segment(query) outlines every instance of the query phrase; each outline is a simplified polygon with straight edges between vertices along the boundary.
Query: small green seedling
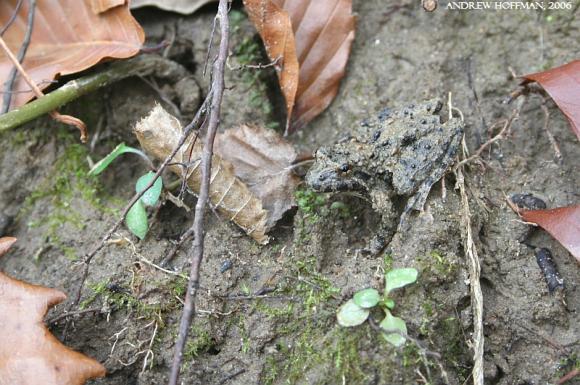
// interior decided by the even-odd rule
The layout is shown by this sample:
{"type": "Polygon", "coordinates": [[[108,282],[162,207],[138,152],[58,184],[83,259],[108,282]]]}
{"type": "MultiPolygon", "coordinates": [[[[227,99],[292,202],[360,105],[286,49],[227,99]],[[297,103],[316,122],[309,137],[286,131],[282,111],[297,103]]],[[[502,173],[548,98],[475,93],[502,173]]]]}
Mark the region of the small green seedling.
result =
{"type": "MultiPolygon", "coordinates": [[[[155,182],[129,210],[125,219],[126,226],[131,232],[141,239],[144,239],[148,230],[148,221],[147,217],[146,206],[154,206],[158,201],[163,187],[162,178],[157,178],[155,182]]],[[[145,158],[149,161],[146,155],[141,151],[132,147],[127,146],[122,142],[110,153],[104,158],[94,165],[88,174],[92,176],[98,175],[103,171],[119,156],[125,153],[133,153],[145,158]]],[[[144,190],[146,186],[150,184],[155,174],[150,171],[139,178],[136,183],[135,188],[136,192],[139,193],[144,190]]]]}
{"type": "Polygon", "coordinates": [[[405,321],[403,319],[393,316],[391,312],[395,305],[393,299],[389,298],[389,293],[394,290],[416,282],[418,274],[417,270],[413,268],[401,268],[391,270],[385,274],[385,279],[386,283],[384,292],[382,298],[378,291],[373,288],[369,288],[359,291],[348,301],[340,307],[337,313],[337,320],[339,325],[346,327],[351,327],[359,325],[365,322],[369,318],[370,311],[373,307],[378,306],[385,312],[385,318],[378,324],[382,330],[382,334],[386,341],[397,347],[402,346],[406,339],[407,329],[405,321]]]}

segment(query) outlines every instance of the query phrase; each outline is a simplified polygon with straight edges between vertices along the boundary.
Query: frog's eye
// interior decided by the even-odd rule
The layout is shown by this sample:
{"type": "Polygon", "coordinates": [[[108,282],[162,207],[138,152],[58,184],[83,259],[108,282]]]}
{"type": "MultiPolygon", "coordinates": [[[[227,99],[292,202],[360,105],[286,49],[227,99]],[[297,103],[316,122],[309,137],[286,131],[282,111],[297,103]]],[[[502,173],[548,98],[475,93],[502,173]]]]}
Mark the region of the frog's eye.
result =
{"type": "Polygon", "coordinates": [[[346,163],[345,163],[343,164],[339,167],[339,170],[344,173],[348,172],[350,169],[350,165],[346,163]]]}

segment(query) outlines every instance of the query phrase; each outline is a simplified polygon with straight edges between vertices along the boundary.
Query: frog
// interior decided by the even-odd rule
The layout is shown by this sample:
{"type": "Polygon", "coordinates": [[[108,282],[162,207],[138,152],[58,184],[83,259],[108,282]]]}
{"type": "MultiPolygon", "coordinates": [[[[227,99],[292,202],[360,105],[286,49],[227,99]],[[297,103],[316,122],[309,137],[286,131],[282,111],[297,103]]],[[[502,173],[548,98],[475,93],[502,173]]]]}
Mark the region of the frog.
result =
{"type": "Polygon", "coordinates": [[[413,211],[423,211],[425,203],[433,185],[443,177],[455,160],[464,132],[464,124],[462,119],[453,116],[443,123],[439,114],[443,105],[438,98],[409,104],[399,109],[384,108],[375,116],[364,120],[345,137],[331,145],[321,147],[315,152],[313,164],[305,176],[306,185],[315,191],[325,193],[353,192],[364,196],[371,201],[373,209],[380,214],[380,225],[376,234],[362,251],[368,254],[379,254],[389,244],[396,231],[403,229],[413,211]],[[407,199],[402,211],[396,208],[403,206],[399,201],[407,199]]]}

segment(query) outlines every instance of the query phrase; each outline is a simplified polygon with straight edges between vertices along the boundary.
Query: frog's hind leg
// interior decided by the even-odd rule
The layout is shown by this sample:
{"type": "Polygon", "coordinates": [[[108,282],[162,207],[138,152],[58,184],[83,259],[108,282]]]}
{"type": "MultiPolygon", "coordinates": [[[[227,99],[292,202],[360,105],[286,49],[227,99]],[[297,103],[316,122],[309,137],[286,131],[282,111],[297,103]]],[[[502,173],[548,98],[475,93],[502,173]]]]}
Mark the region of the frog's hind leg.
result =
{"type": "Polygon", "coordinates": [[[438,167],[434,169],[430,177],[427,178],[420,186],[414,195],[410,197],[400,218],[399,222],[398,231],[404,229],[407,220],[412,210],[423,211],[425,203],[433,185],[443,177],[451,164],[452,164],[459,145],[459,138],[453,141],[449,148],[443,156],[438,167]]]}
{"type": "Polygon", "coordinates": [[[364,254],[377,255],[382,252],[391,241],[395,233],[397,220],[398,215],[392,204],[391,199],[387,196],[382,196],[380,194],[373,196],[373,208],[381,214],[381,223],[375,234],[368,243],[366,247],[359,250],[364,254]]]}
{"type": "Polygon", "coordinates": [[[408,201],[400,217],[399,222],[399,231],[405,227],[407,220],[410,215],[412,210],[423,211],[426,200],[432,187],[441,177],[430,177],[425,180],[421,185],[417,191],[408,201]]]}

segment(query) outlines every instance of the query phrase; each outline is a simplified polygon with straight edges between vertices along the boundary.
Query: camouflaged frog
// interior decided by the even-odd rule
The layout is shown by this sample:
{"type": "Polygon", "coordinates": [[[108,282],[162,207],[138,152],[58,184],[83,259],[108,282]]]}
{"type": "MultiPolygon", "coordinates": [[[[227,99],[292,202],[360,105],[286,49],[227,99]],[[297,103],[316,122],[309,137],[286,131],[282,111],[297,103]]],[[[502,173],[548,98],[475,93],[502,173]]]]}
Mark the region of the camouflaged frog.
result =
{"type": "Polygon", "coordinates": [[[412,209],[421,211],[433,184],[440,180],[454,160],[459,147],[463,133],[463,122],[457,118],[453,118],[442,124],[438,113],[443,105],[438,99],[410,105],[399,110],[386,109],[380,112],[376,118],[364,122],[348,137],[329,147],[322,147],[316,152],[314,164],[307,174],[306,181],[311,188],[320,192],[358,191],[369,196],[374,209],[380,213],[382,218],[380,230],[365,250],[374,254],[379,253],[391,240],[399,217],[399,227],[403,225],[412,209]],[[392,201],[397,197],[409,197],[401,215],[397,214],[392,201]]]}

